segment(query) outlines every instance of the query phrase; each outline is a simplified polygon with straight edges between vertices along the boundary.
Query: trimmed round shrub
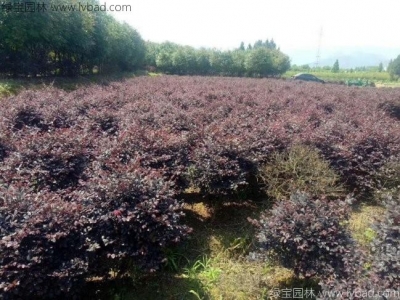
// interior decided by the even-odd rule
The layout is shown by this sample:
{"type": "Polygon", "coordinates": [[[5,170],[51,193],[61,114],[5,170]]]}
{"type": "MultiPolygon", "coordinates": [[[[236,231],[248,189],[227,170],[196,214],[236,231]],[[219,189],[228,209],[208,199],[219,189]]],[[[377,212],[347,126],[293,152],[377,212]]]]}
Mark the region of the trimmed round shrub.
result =
{"type": "Polygon", "coordinates": [[[88,276],[100,276],[107,277],[109,271],[107,261],[119,261],[123,259],[130,259],[136,267],[150,271],[157,269],[164,257],[162,249],[177,242],[189,232],[188,227],[178,224],[182,213],[181,206],[175,198],[170,185],[159,178],[142,170],[138,169],[134,171],[118,172],[99,171],[78,190],[72,191],[67,197],[62,197],[59,193],[44,189],[37,193],[26,187],[14,185],[0,185],[0,293],[7,299],[53,299],[57,297],[73,297],[79,294],[88,276]]]}
{"type": "Polygon", "coordinates": [[[258,228],[258,240],[261,252],[267,253],[272,258],[286,267],[293,269],[297,276],[327,278],[332,277],[346,279],[350,276],[361,262],[353,259],[351,254],[355,251],[355,243],[344,223],[348,219],[351,209],[349,205],[350,199],[344,200],[329,201],[325,199],[313,199],[306,194],[294,193],[289,200],[276,202],[271,211],[263,214],[259,220],[253,222],[258,228]]]}
{"type": "Polygon", "coordinates": [[[376,239],[372,242],[373,250],[373,259],[372,268],[375,278],[383,287],[387,288],[400,289],[400,195],[388,196],[384,203],[386,208],[386,213],[378,219],[379,221],[375,224],[374,229],[376,233],[376,239]]]}
{"type": "MultiPolygon", "coordinates": [[[[376,236],[373,242],[371,243],[372,251],[369,255],[365,265],[353,270],[352,275],[346,278],[334,277],[321,280],[320,285],[324,296],[323,299],[337,299],[338,293],[342,293],[341,299],[396,299],[400,286],[400,197],[388,196],[384,203],[386,207],[386,213],[382,216],[377,216],[378,221],[373,226],[376,236]],[[370,293],[365,293],[373,290],[374,296],[370,293]],[[332,294],[332,297],[327,296],[332,294]]],[[[350,261],[357,261],[360,256],[360,250],[353,255],[350,261]]]]}
{"type": "Polygon", "coordinates": [[[329,163],[321,158],[318,151],[308,146],[300,145],[295,145],[288,150],[282,153],[277,153],[273,154],[271,160],[260,169],[260,177],[265,185],[266,193],[271,197],[275,199],[288,199],[290,195],[298,190],[305,192],[313,196],[325,196],[330,198],[342,195],[344,191],[343,187],[339,183],[339,176],[329,167],[329,163]]]}

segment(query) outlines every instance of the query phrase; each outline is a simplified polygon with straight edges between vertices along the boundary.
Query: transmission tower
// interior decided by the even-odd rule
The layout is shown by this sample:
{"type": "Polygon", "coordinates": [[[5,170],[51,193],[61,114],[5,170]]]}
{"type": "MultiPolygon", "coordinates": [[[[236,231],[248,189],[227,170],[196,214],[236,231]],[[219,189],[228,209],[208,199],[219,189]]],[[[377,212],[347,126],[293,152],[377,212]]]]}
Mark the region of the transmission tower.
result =
{"type": "Polygon", "coordinates": [[[323,27],[321,26],[319,34],[318,43],[316,58],[315,65],[316,69],[319,65],[320,55],[321,48],[321,45],[323,33],[323,27]]]}

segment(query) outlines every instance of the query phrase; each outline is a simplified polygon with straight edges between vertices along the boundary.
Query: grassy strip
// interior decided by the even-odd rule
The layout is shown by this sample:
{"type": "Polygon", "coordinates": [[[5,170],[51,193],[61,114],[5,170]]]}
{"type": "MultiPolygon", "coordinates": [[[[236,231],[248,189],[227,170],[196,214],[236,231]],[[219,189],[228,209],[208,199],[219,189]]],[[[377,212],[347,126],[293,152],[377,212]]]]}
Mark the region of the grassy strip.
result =
{"type": "Polygon", "coordinates": [[[0,79],[0,98],[15,95],[24,89],[39,89],[48,86],[53,86],[68,91],[72,91],[76,89],[94,84],[100,84],[105,85],[114,81],[118,81],[139,76],[149,75],[144,71],[137,71],[139,72],[120,73],[109,75],[96,75],[72,77],[54,77],[32,78],[0,79]]]}
{"type": "MultiPolygon", "coordinates": [[[[145,299],[159,300],[170,299],[211,299],[259,300],[267,298],[274,288],[282,289],[291,287],[306,288],[316,290],[318,287],[316,282],[306,281],[295,277],[293,271],[272,263],[264,263],[248,259],[248,252],[254,250],[254,227],[247,221],[247,217],[256,218],[266,207],[261,204],[249,200],[247,201],[235,201],[216,206],[212,206],[209,202],[198,202],[194,204],[186,204],[186,223],[193,227],[194,231],[190,240],[176,249],[169,249],[167,253],[168,258],[162,271],[149,276],[132,275],[134,280],[126,278],[109,283],[108,287],[102,287],[103,295],[96,295],[102,299],[122,299],[126,300],[145,299]]],[[[89,294],[86,299],[92,299],[94,294],[89,294]]]]}
{"type": "MultiPolygon", "coordinates": [[[[104,295],[96,295],[102,299],[128,300],[145,299],[159,300],[170,299],[208,299],[212,300],[227,299],[250,300],[267,299],[275,289],[287,289],[298,288],[318,290],[317,282],[295,278],[293,271],[272,263],[248,260],[247,255],[253,244],[254,229],[247,221],[247,216],[256,217],[265,207],[252,201],[245,202],[232,202],[216,207],[212,207],[206,202],[200,202],[186,205],[186,222],[194,228],[192,238],[184,245],[176,249],[168,249],[168,258],[162,271],[150,276],[127,278],[117,280],[102,288],[104,295]]],[[[372,223],[372,216],[376,216],[384,212],[381,206],[364,205],[356,208],[349,222],[349,227],[355,239],[367,248],[373,237],[373,233],[370,227],[372,223]]],[[[86,298],[91,299],[92,294],[86,298]]]]}
{"type": "MultiPolygon", "coordinates": [[[[338,81],[355,80],[359,79],[370,80],[378,82],[390,82],[390,78],[389,73],[385,72],[348,72],[342,71],[338,73],[333,73],[329,71],[313,71],[311,70],[303,73],[309,73],[314,75],[324,80],[331,81],[338,81]]],[[[301,73],[297,71],[287,71],[282,77],[289,78],[296,74],[301,73]]]]}

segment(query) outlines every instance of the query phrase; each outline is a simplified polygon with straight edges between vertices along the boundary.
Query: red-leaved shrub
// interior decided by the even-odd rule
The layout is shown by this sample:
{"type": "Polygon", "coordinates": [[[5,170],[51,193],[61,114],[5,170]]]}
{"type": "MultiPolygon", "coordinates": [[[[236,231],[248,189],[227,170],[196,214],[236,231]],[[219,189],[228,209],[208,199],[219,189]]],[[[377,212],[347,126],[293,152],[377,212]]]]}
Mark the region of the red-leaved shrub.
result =
{"type": "Polygon", "coordinates": [[[325,84],[289,82],[267,79],[159,76],[155,78],[141,77],[118,83],[91,86],[69,92],[51,88],[35,91],[23,91],[18,95],[3,99],[0,111],[0,254],[0,289],[10,297],[52,297],[56,293],[70,291],[91,274],[106,274],[105,266],[97,261],[108,256],[115,259],[128,256],[139,265],[153,270],[161,259],[162,248],[186,235],[188,228],[179,224],[180,207],[174,195],[193,185],[201,188],[204,193],[227,193],[247,186],[259,167],[270,161],[272,153],[281,152],[294,144],[304,144],[317,148],[350,191],[362,194],[380,186],[375,174],[387,160],[399,157],[400,149],[399,119],[395,115],[400,92],[396,89],[364,89],[325,84]]]}

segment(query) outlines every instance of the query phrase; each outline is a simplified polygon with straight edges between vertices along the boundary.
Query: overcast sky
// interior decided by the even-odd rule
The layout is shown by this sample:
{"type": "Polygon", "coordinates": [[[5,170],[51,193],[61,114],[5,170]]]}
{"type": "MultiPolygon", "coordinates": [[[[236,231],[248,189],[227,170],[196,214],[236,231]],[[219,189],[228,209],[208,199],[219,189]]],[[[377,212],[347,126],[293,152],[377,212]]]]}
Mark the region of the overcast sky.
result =
{"type": "Polygon", "coordinates": [[[400,49],[400,0],[248,0],[144,0],[108,0],[106,5],[117,4],[130,4],[132,12],[120,12],[112,14],[118,19],[125,21],[138,30],[144,39],[159,42],[167,40],[181,44],[197,47],[213,47],[221,49],[230,49],[238,47],[241,41],[252,43],[259,39],[263,40],[273,38],[283,52],[291,52],[304,49],[317,52],[319,42],[321,39],[321,50],[343,49],[361,47],[378,47],[400,49]],[[322,39],[318,38],[322,27],[322,39]]]}

